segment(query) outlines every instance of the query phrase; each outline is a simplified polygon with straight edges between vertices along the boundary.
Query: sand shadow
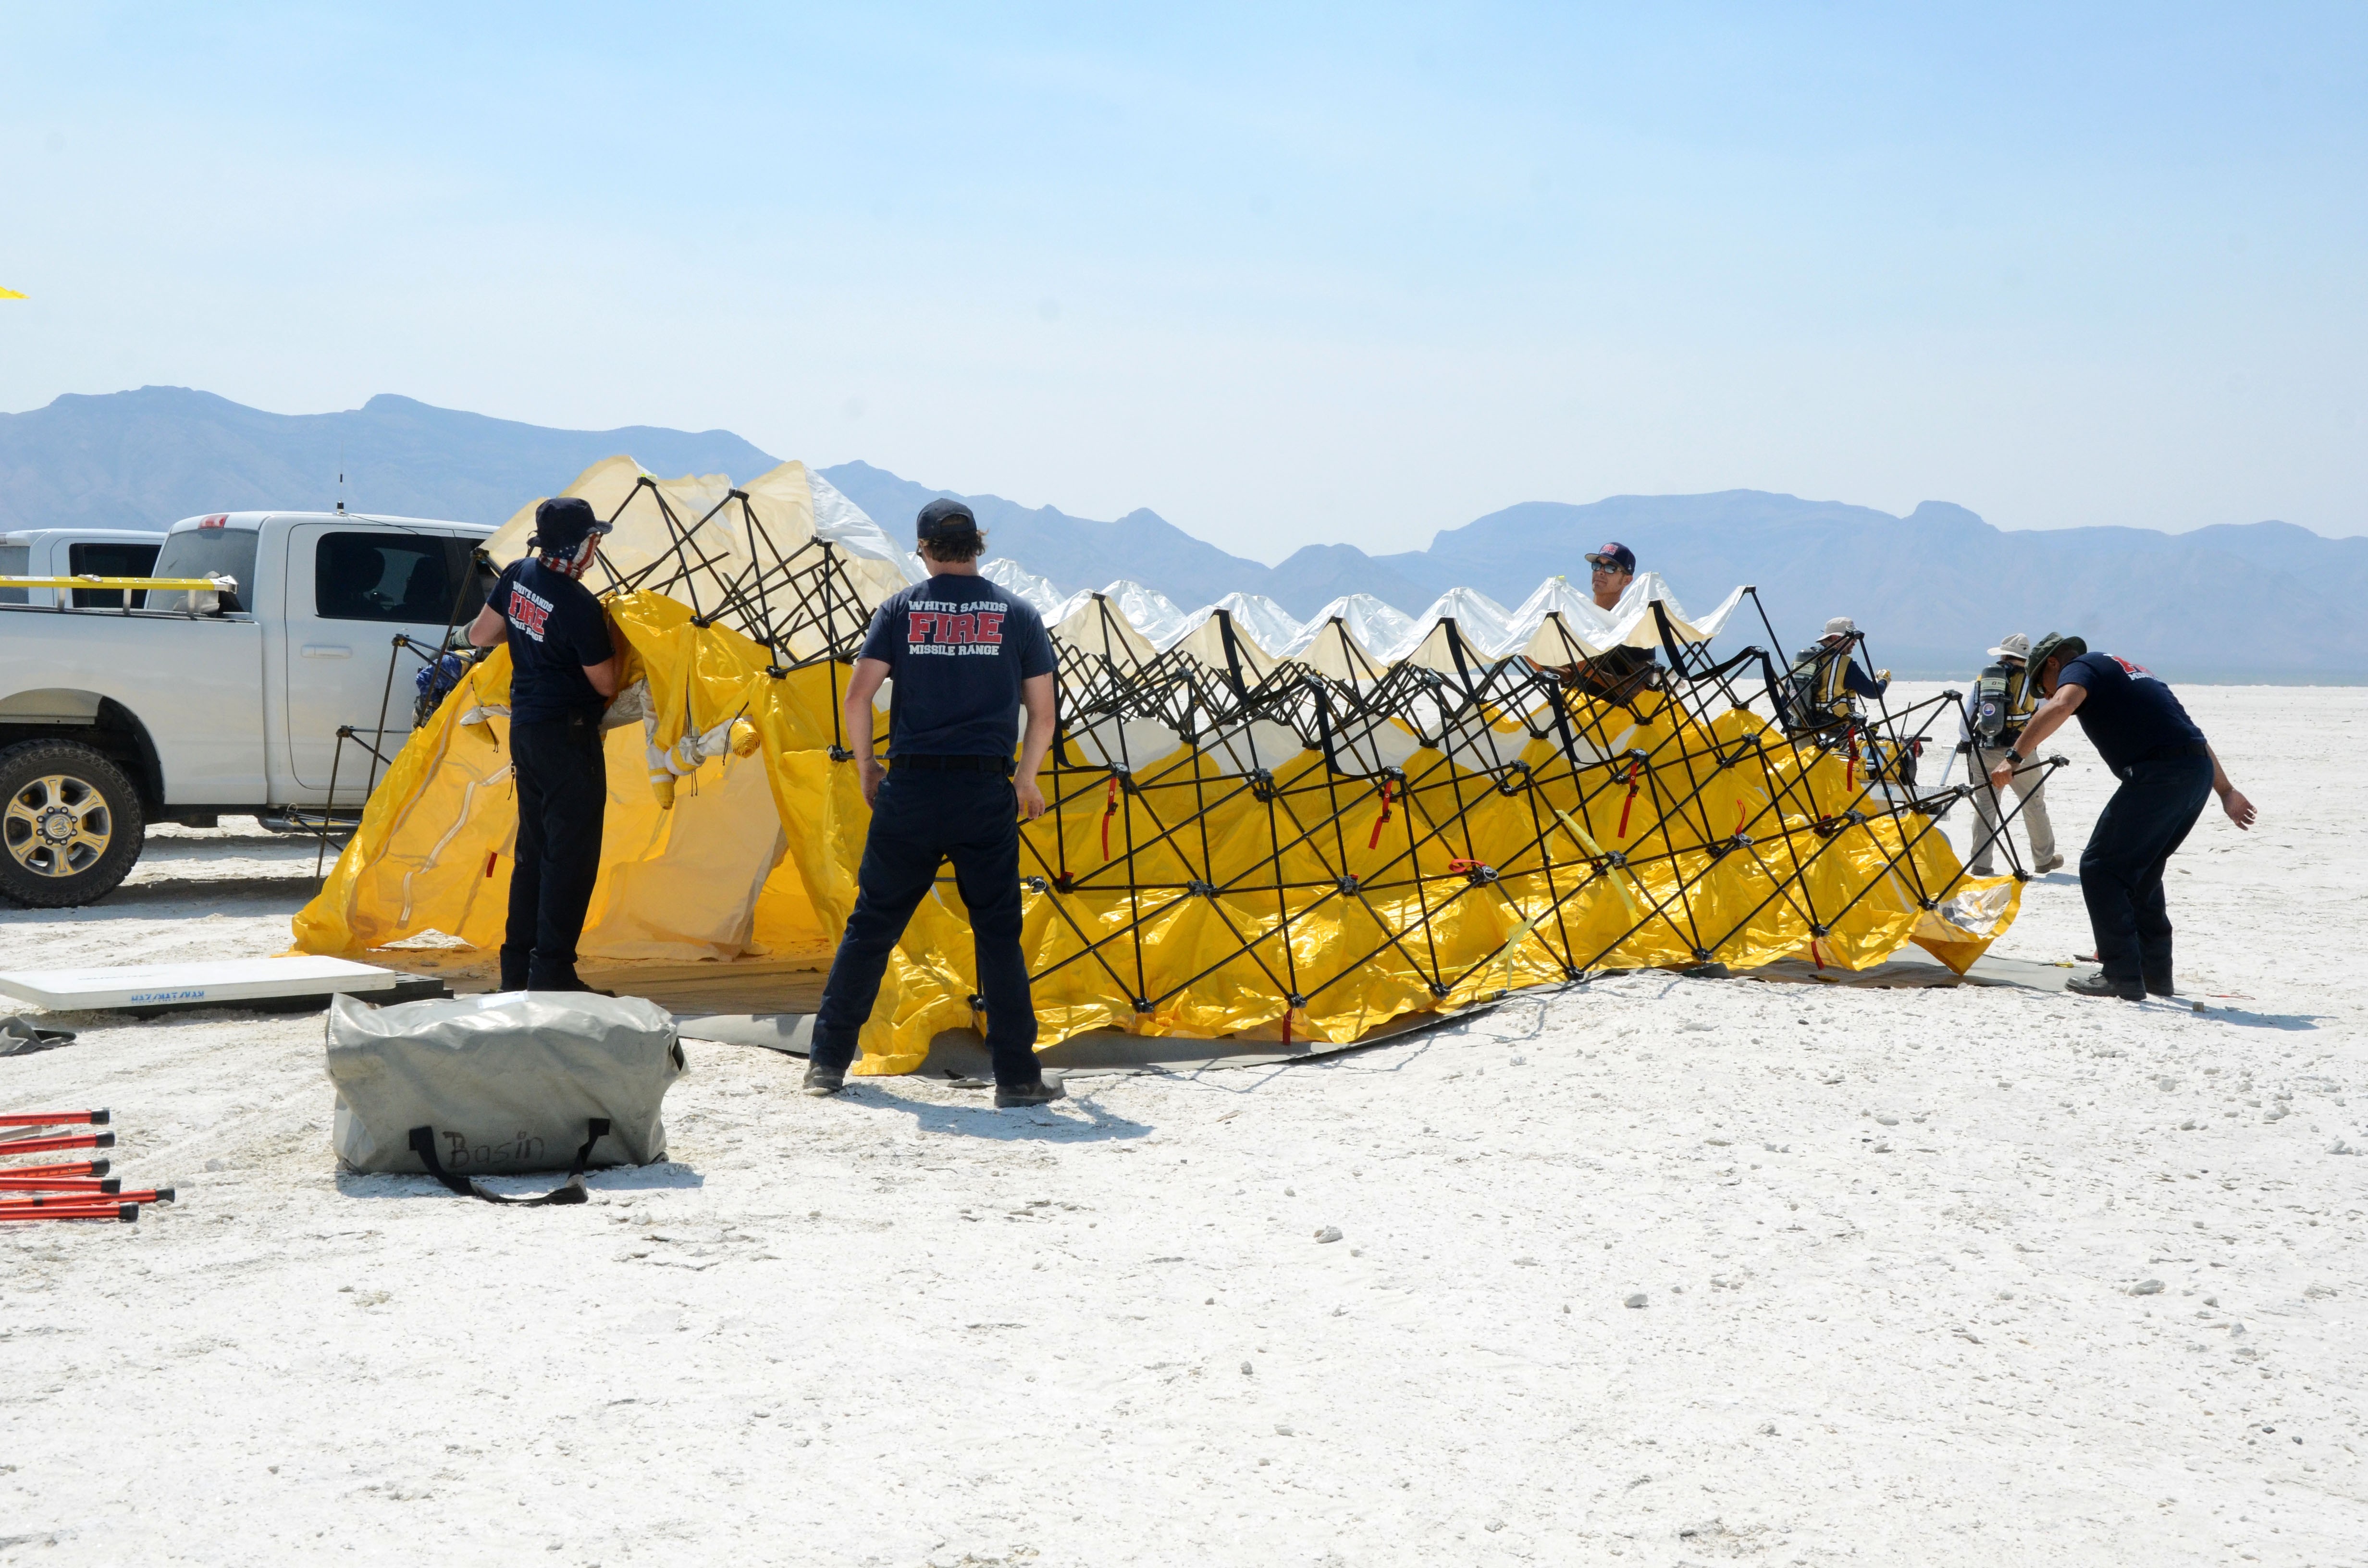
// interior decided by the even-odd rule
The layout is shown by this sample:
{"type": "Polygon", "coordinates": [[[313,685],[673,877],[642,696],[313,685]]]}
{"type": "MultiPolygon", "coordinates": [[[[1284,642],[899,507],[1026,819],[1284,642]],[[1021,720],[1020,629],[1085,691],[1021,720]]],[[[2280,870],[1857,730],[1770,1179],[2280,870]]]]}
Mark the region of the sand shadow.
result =
{"type": "MultiPolygon", "coordinates": [[[[180,878],[120,884],[96,901],[55,913],[73,921],[101,921],[182,914],[189,904],[218,903],[225,899],[284,901],[309,902],[320,886],[309,867],[283,877],[246,875],[212,879],[180,878]]],[[[227,910],[222,913],[277,913],[272,910],[227,910]]]]}
{"type": "Polygon", "coordinates": [[[989,1100],[976,1107],[906,1097],[886,1086],[898,1081],[891,1077],[853,1078],[835,1099],[866,1108],[899,1111],[913,1116],[916,1131],[1004,1142],[1081,1143],[1138,1139],[1148,1136],[1155,1128],[1101,1109],[1088,1094],[1073,1087],[1069,1097],[1047,1107],[997,1111],[989,1100]]]}
{"type": "MultiPolygon", "coordinates": [[[[620,1165],[587,1171],[585,1185],[592,1192],[700,1188],[704,1185],[703,1174],[678,1161],[659,1161],[644,1166],[620,1165]]],[[[423,1175],[361,1173],[340,1169],[335,1178],[339,1193],[347,1197],[373,1199],[403,1199],[430,1198],[450,1200],[459,1197],[433,1178],[423,1175]]],[[[504,1197],[532,1198],[564,1184],[564,1171],[507,1176],[487,1176],[473,1177],[489,1190],[504,1197]]]]}
{"type": "MultiPolygon", "coordinates": [[[[2270,1029],[2283,1032],[2313,1032],[2329,1017],[2325,1015],[2273,1015],[2219,1006],[2208,1006],[2202,1017],[2239,1027],[2270,1029]]],[[[2170,1011],[2192,1012],[2192,1003],[2175,998],[2170,1005],[2170,1011]]],[[[2154,1011],[2163,1009],[2148,1005],[2143,1005],[2154,1011]]]]}

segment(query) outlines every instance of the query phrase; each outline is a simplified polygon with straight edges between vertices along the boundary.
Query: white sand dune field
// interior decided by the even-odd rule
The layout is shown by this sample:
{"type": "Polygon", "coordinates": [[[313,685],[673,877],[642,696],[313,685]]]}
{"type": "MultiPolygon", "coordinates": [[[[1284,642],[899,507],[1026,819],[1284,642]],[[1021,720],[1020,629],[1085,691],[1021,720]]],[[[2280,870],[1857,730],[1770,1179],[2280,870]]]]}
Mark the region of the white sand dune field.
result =
{"type": "MultiPolygon", "coordinates": [[[[319,1017],[211,1011],[149,1022],[67,1014],[75,1045],[0,1061],[0,1109],[108,1106],[120,1174],[180,1191],[133,1226],[0,1226],[0,1563],[1296,1564],[2356,1564],[2368,1561],[2368,1063],[2367,689],[2192,687],[2181,692],[2262,815],[2248,835],[2210,809],[2169,877],[2185,1002],[2130,1005],[2016,988],[1880,991],[1629,974],[1508,1004],[1457,1028],[1289,1067],[1075,1079],[1070,1102],[999,1114],[984,1093],[916,1078],[867,1081],[836,1101],[803,1097],[794,1058],[699,1042],[668,1101],[671,1162],[595,1176],[587,1207],[498,1210],[416,1180],[338,1175],[319,1017]]],[[[312,847],[232,827],[158,835],[131,882],[90,910],[0,913],[0,968],[271,954],[311,887],[312,847]]],[[[2052,962],[2089,947],[2069,869],[2040,881],[1999,952],[2052,962]]],[[[2074,855],[2112,783],[2075,730],[2053,804],[2074,855]]]]}

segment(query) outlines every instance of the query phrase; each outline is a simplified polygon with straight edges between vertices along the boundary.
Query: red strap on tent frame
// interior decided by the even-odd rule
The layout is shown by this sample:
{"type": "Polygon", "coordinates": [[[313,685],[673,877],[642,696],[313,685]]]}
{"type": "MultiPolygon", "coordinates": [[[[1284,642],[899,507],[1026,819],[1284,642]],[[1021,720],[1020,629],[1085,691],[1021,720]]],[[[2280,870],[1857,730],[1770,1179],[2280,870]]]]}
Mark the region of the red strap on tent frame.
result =
{"type": "Polygon", "coordinates": [[[1627,837],[1631,809],[1639,788],[1638,778],[1642,758],[1632,758],[1627,779],[1628,788],[1624,801],[1616,835],[1623,840],[1627,837]]]}
{"type": "Polygon", "coordinates": [[[108,1148],[114,1146],[115,1134],[110,1132],[17,1139],[0,1142],[0,1153],[30,1153],[73,1149],[108,1148]]]}
{"type": "Polygon", "coordinates": [[[1383,825],[1391,820],[1393,797],[1393,781],[1385,778],[1381,784],[1380,790],[1382,809],[1373,827],[1368,845],[1369,851],[1376,847],[1383,825]]]}
{"type": "Polygon", "coordinates": [[[110,1121],[110,1111],[102,1108],[95,1110],[49,1112],[0,1113],[0,1127],[30,1127],[76,1125],[106,1126],[110,1121]]]}
{"type": "Polygon", "coordinates": [[[1101,851],[1103,859],[1107,862],[1111,858],[1110,845],[1110,830],[1111,819],[1118,810],[1120,783],[1118,776],[1114,774],[1109,778],[1106,806],[1101,821],[1101,851]]]}

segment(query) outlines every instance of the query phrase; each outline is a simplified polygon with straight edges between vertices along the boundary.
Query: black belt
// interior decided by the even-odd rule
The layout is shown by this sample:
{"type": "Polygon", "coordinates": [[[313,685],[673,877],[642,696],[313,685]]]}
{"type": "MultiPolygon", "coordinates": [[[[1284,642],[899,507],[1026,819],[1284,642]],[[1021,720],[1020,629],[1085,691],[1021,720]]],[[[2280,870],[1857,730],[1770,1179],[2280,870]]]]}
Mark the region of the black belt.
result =
{"type": "Polygon", "coordinates": [[[1008,778],[1014,770],[1013,759],[1007,756],[917,755],[907,756],[891,756],[891,768],[933,771],[987,773],[1008,778]]]}
{"type": "Polygon", "coordinates": [[[2208,744],[2201,741],[2191,743],[2175,743],[2156,748],[2135,760],[2140,763],[2166,760],[2208,757],[2211,754],[2208,744]]]}

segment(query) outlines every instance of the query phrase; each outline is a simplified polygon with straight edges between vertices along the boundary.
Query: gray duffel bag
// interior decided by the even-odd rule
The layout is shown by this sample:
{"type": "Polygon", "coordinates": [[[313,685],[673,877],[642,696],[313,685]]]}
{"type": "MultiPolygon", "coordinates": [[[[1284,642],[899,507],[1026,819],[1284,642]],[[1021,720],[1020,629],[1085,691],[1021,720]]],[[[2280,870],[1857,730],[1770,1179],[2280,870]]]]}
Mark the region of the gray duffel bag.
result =
{"type": "Polygon", "coordinates": [[[581,993],[511,992],[375,1007],[342,994],[333,999],[328,1015],[326,1067],[337,1094],[333,1141],[339,1161],[352,1171],[431,1175],[466,1195],[510,1202],[473,1184],[475,1176],[568,1169],[568,1184],[535,1202],[583,1202],[582,1171],[592,1165],[650,1163],[666,1156],[661,1099],[686,1064],[670,1015],[648,1001],[581,993]]]}

